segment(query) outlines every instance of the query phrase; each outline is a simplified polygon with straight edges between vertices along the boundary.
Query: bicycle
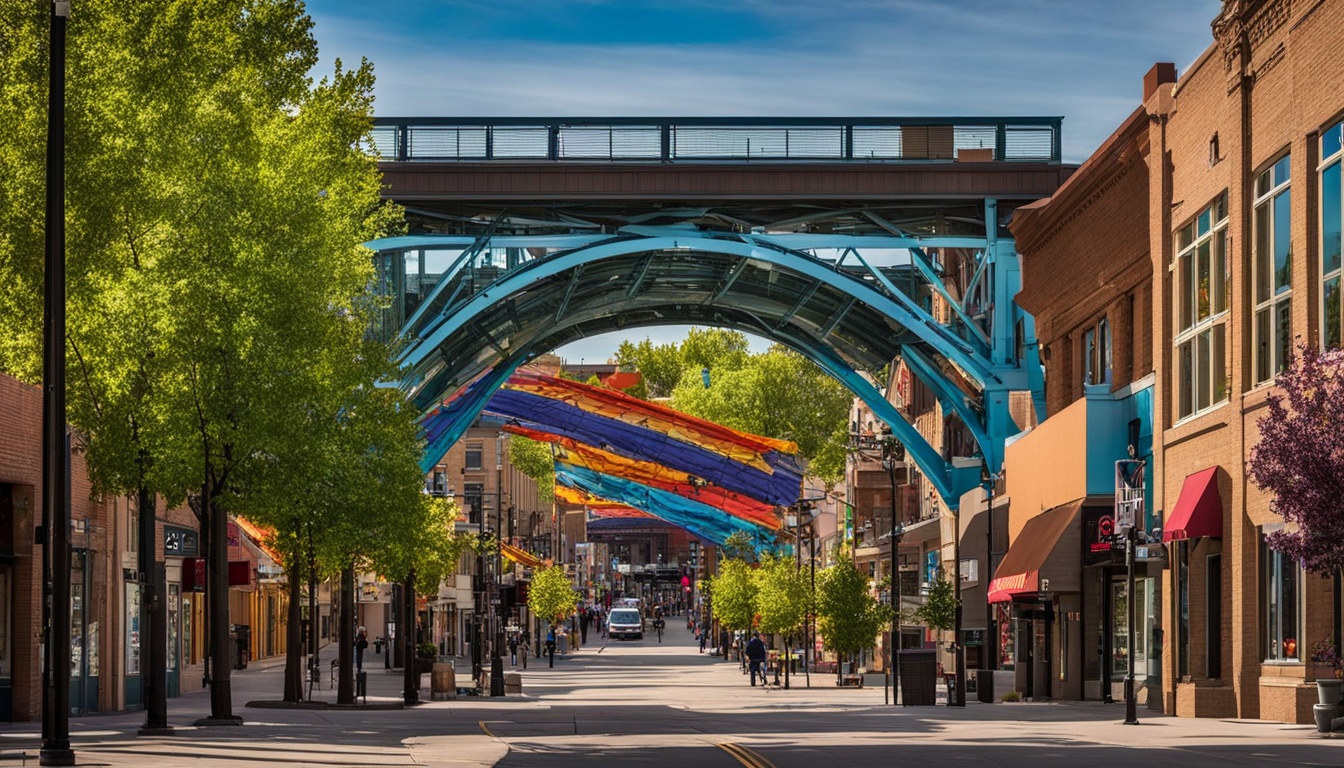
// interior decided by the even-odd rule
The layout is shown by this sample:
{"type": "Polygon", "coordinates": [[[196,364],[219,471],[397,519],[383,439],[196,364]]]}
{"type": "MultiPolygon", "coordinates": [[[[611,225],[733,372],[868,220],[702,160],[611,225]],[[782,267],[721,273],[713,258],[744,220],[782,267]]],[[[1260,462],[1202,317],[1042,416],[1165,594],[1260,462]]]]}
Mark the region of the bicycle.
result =
{"type": "Polygon", "coordinates": [[[661,617],[654,620],[654,627],[657,633],[659,643],[661,644],[665,622],[661,617]]]}

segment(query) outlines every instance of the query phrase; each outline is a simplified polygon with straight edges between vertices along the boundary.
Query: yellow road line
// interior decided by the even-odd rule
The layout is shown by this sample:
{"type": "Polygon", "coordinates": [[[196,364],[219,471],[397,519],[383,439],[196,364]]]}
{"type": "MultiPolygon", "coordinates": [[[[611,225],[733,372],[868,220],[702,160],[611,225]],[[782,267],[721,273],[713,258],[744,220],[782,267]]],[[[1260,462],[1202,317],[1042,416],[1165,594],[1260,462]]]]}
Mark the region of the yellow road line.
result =
{"type": "Polygon", "coordinates": [[[480,728],[484,733],[492,738],[497,738],[489,728],[484,720],[479,720],[478,724],[480,728]]]}
{"type": "Polygon", "coordinates": [[[775,768],[774,764],[763,756],[743,745],[732,743],[719,743],[719,747],[730,754],[747,768],[775,768]]]}

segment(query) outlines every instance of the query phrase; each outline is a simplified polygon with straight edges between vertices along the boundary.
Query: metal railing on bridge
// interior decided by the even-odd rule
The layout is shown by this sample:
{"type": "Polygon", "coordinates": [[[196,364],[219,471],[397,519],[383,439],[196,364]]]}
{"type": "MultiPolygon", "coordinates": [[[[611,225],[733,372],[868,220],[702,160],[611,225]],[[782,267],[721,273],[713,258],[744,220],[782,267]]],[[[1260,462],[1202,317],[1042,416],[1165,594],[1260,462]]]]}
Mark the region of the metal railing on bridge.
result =
{"type": "Polygon", "coordinates": [[[374,148],[385,161],[412,162],[550,161],[647,163],[784,161],[793,162],[1061,162],[1061,117],[711,118],[422,118],[376,118],[373,134],[374,148]]]}

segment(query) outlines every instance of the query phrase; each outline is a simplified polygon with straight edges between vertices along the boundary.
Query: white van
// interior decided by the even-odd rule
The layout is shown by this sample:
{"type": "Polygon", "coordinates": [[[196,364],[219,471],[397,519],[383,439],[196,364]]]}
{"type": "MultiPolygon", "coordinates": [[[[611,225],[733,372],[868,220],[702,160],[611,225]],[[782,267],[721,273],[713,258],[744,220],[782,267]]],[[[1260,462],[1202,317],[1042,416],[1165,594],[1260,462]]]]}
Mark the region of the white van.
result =
{"type": "Polygon", "coordinates": [[[612,607],[608,619],[608,627],[607,631],[610,638],[628,638],[643,639],[643,622],[641,610],[634,607],[612,607]]]}

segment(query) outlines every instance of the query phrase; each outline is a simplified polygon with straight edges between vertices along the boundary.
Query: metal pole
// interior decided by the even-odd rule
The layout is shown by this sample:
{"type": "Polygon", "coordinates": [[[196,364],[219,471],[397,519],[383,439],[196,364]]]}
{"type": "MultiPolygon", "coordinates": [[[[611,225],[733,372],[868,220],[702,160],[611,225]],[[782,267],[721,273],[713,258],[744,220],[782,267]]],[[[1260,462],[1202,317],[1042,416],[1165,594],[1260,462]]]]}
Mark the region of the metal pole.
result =
{"type": "Polygon", "coordinates": [[[955,682],[954,687],[955,703],[949,702],[951,706],[963,707],[967,704],[965,700],[966,682],[965,654],[962,640],[963,630],[962,581],[960,571],[960,524],[959,511],[953,513],[954,523],[954,586],[955,598],[954,621],[954,646],[955,682]]]}
{"type": "Polygon", "coordinates": [[[989,599],[989,584],[995,572],[994,558],[994,510],[995,478],[991,475],[987,498],[987,527],[986,572],[980,576],[980,582],[986,586],[985,650],[984,668],[990,670],[998,670],[999,662],[998,629],[995,619],[994,604],[989,599]]]}
{"type": "Polygon", "coordinates": [[[491,592],[489,610],[492,634],[490,692],[491,697],[501,697],[505,696],[502,652],[502,623],[496,604],[500,599],[502,571],[502,543],[500,527],[500,517],[502,501],[499,491],[499,481],[497,475],[495,515],[495,532],[496,544],[493,561],[494,577],[490,586],[491,592]]]}
{"type": "MultiPolygon", "coordinates": [[[[1126,553],[1127,581],[1126,592],[1128,625],[1127,634],[1127,673],[1124,684],[1125,708],[1125,725],[1138,725],[1135,684],[1136,662],[1135,646],[1136,638],[1136,620],[1137,612],[1135,594],[1135,548],[1137,539],[1135,526],[1130,526],[1126,533],[1126,553]]],[[[1140,522],[1135,520],[1135,525],[1140,522]]]]}
{"type": "Polygon", "coordinates": [[[44,358],[43,391],[43,535],[49,571],[43,574],[50,602],[44,606],[48,623],[44,640],[43,737],[38,760],[41,765],[75,765],[75,756],[69,741],[69,708],[71,627],[70,622],[70,495],[66,482],[68,459],[66,452],[65,333],[66,326],[64,177],[66,24],[69,13],[69,2],[51,3],[47,148],[44,358]]]}
{"type": "Polygon", "coordinates": [[[900,599],[897,549],[900,539],[897,534],[898,526],[898,513],[896,497],[896,470],[894,457],[888,457],[888,467],[891,488],[890,507],[891,517],[890,542],[890,574],[891,578],[890,599],[892,611],[889,651],[892,684],[891,703],[894,707],[897,703],[899,686],[899,672],[898,665],[900,638],[900,599]]]}

